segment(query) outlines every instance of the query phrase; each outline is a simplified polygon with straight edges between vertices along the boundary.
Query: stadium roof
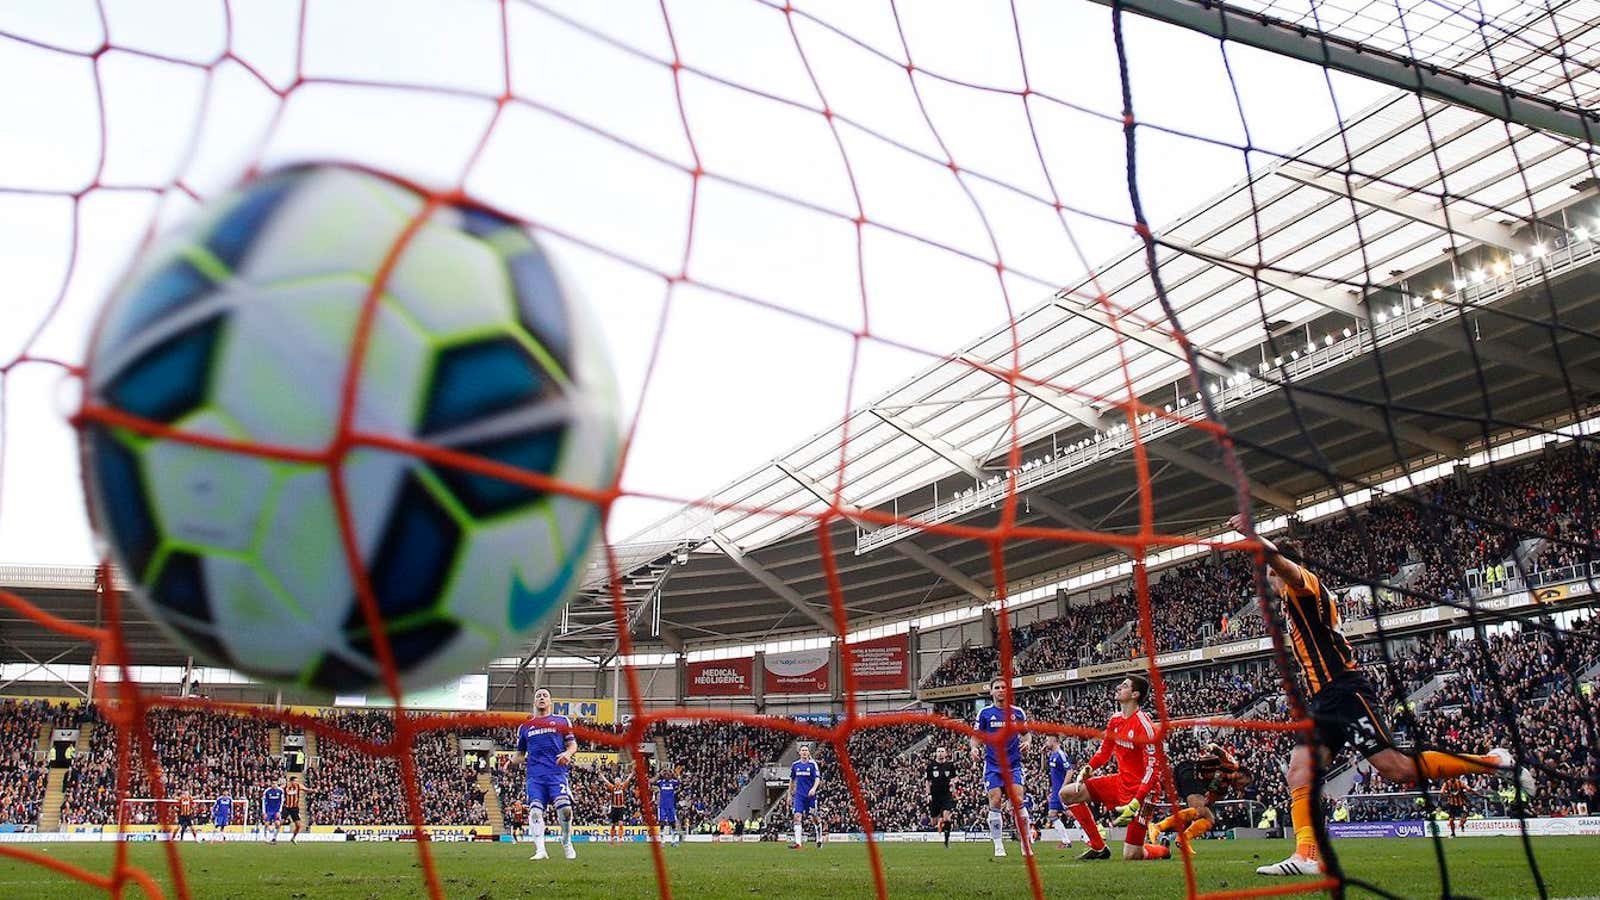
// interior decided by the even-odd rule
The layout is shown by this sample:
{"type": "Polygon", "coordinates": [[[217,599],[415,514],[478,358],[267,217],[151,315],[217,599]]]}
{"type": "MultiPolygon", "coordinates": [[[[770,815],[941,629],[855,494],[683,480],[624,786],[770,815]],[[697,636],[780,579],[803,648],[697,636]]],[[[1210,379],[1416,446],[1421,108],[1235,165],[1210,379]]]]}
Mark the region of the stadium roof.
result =
{"type": "MultiPolygon", "coordinates": [[[[1600,245],[1596,245],[1594,156],[1583,143],[1401,92],[1355,115],[1285,160],[1263,160],[1253,175],[1155,233],[1160,276],[1183,333],[1203,352],[1204,383],[1235,438],[1257,502],[1287,510],[1331,494],[1335,483],[1421,462],[1459,458],[1490,432],[1581,417],[1600,392],[1600,245]]],[[[1015,344],[1008,322],[762,467],[617,547],[633,633],[646,647],[756,641],[833,628],[815,520],[838,490],[842,507],[986,529],[997,524],[1013,439],[1021,446],[1017,524],[1129,534],[1138,526],[1137,479],[1127,421],[1125,372],[1140,402],[1174,415],[1142,422],[1157,532],[1176,534],[1212,531],[1235,507],[1233,486],[1207,433],[1180,420],[1198,412],[1197,389],[1151,282],[1142,244],[1134,244],[1087,277],[1017,315],[1015,344]],[[1013,350],[1020,381],[1010,390],[1013,350]]],[[[1413,3],[1405,15],[1422,58],[1500,79],[1527,92],[1594,107],[1600,3],[1583,0],[1547,8],[1518,3],[1495,17],[1493,65],[1466,13],[1441,3],[1413,3]],[[1571,78],[1555,63],[1562,44],[1571,78]]],[[[837,518],[826,529],[853,628],[989,600],[996,581],[987,543],[837,518]]],[[[604,657],[615,651],[616,633],[602,566],[550,635],[528,648],[604,657]]],[[[1008,541],[1003,560],[1010,590],[1122,558],[1102,544],[1029,539],[1008,541]]],[[[1389,5],[1317,5],[1322,23],[1337,34],[1403,49],[1389,5]]],[[[19,585],[50,612],[81,622],[96,615],[83,590],[64,578],[54,587],[19,585]]],[[[4,612],[0,638],[45,656],[68,644],[4,612]]],[[[133,609],[129,616],[135,655],[141,662],[169,662],[174,656],[133,609]]],[[[1274,3],[1251,7],[1286,19],[1307,18],[1307,10],[1274,3]]]]}

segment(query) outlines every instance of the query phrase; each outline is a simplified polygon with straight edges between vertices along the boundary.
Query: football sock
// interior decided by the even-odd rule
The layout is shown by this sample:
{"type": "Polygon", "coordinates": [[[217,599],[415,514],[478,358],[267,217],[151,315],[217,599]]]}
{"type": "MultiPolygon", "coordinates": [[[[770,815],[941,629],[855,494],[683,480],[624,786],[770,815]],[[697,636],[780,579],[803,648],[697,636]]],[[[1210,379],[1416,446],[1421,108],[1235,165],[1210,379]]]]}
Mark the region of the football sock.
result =
{"type": "Polygon", "coordinates": [[[803,825],[800,818],[796,816],[794,828],[794,844],[804,844],[803,829],[803,825]]]}
{"type": "Polygon", "coordinates": [[[542,812],[530,811],[528,824],[530,833],[537,853],[544,851],[545,825],[542,812]]]}
{"type": "Polygon", "coordinates": [[[561,841],[563,845],[570,845],[572,842],[572,817],[570,807],[562,807],[558,812],[558,820],[560,824],[561,841]]]}
{"type": "Polygon", "coordinates": [[[1087,805],[1081,803],[1068,807],[1087,836],[1088,843],[1091,849],[1098,851],[1105,848],[1105,844],[1092,814],[1087,805]]]}
{"type": "Polygon", "coordinates": [[[1193,808],[1183,808],[1155,825],[1157,834],[1170,831],[1174,831],[1194,821],[1199,814],[1193,808]]]}
{"type": "Polygon", "coordinates": [[[1019,842],[1026,851],[1030,849],[1032,844],[1032,832],[1031,813],[1026,808],[1022,808],[1020,818],[1019,842]]]}
{"type": "Polygon", "coordinates": [[[1419,774],[1429,780],[1438,781],[1446,778],[1469,774],[1495,772],[1500,771],[1499,763],[1494,757],[1469,754],[1454,754],[1435,751],[1422,751],[1416,761],[1416,767],[1419,774]]]}
{"type": "Polygon", "coordinates": [[[1294,829],[1296,841],[1296,853],[1303,858],[1315,860],[1319,855],[1312,815],[1312,791],[1310,786],[1291,788],[1291,821],[1294,829]]]}
{"type": "Polygon", "coordinates": [[[1170,851],[1168,848],[1158,844],[1144,844],[1143,847],[1144,854],[1143,859],[1166,859],[1170,857],[1170,851]]]}
{"type": "Polygon", "coordinates": [[[1206,834],[1213,826],[1210,820],[1203,818],[1197,818],[1183,833],[1188,840],[1192,841],[1206,834]]]}
{"type": "Polygon", "coordinates": [[[998,848],[1002,843],[1002,830],[1003,820],[1001,812],[997,809],[991,808],[988,813],[988,822],[991,839],[998,848]]]}
{"type": "Polygon", "coordinates": [[[945,821],[941,827],[943,834],[943,841],[946,847],[948,846],[950,841],[952,828],[950,821],[945,821]]]}

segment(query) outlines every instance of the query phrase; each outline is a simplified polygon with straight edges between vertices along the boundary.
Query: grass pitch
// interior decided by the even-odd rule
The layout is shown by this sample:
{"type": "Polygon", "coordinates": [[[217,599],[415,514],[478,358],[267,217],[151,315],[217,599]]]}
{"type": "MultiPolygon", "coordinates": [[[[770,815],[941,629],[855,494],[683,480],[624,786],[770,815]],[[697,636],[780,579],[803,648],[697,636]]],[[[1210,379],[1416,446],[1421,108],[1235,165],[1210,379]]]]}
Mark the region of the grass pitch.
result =
{"type": "MultiPolygon", "coordinates": [[[[398,843],[302,844],[298,845],[210,844],[181,846],[190,891],[196,898],[312,898],[316,900],[397,900],[425,895],[415,845],[398,843]]],[[[628,900],[658,897],[648,847],[580,844],[578,860],[553,859],[536,863],[528,860],[532,848],[521,844],[434,844],[432,849],[447,896],[469,900],[532,898],[628,900]]],[[[673,896],[687,900],[713,898],[785,898],[831,900],[874,896],[865,845],[852,843],[794,852],[778,844],[688,845],[666,850],[673,896]]],[[[894,898],[1005,898],[1029,896],[1027,874],[1013,842],[1007,859],[994,860],[987,842],[957,843],[947,850],[936,844],[881,844],[890,895],[894,898]]],[[[1040,848],[1040,870],[1047,897],[1142,900],[1185,895],[1182,862],[1081,862],[1052,844],[1040,848]]],[[[1442,843],[1452,894],[1486,898],[1519,898],[1539,896],[1518,838],[1471,838],[1442,843]]],[[[1415,839],[1341,840],[1337,846],[1349,874],[1407,898],[1439,897],[1443,894],[1433,842],[1415,839]]],[[[1281,858],[1292,848],[1284,841],[1207,841],[1200,844],[1195,863],[1200,892],[1291,886],[1294,882],[1255,876],[1254,867],[1281,858]]],[[[1549,898],[1600,894],[1600,837],[1548,837],[1532,839],[1549,898]]],[[[0,898],[102,898],[106,894],[31,863],[0,857],[0,898]]],[[[102,873],[110,868],[112,844],[46,844],[27,847],[102,873]]],[[[171,897],[172,887],[161,846],[133,843],[129,859],[154,875],[171,897]]],[[[1354,888],[1349,896],[1372,896],[1354,888]]],[[[131,885],[126,897],[140,896],[131,885]]]]}

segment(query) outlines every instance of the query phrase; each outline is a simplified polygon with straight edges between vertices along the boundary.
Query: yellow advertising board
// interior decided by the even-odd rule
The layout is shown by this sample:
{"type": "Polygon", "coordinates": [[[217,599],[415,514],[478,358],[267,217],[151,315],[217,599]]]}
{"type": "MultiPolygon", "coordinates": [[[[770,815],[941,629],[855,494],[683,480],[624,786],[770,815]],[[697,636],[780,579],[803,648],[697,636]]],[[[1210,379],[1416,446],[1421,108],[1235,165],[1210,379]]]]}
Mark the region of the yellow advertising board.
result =
{"type": "Polygon", "coordinates": [[[552,703],[552,714],[562,715],[574,720],[580,720],[595,724],[613,724],[616,720],[615,700],[610,698],[553,698],[552,703]]]}

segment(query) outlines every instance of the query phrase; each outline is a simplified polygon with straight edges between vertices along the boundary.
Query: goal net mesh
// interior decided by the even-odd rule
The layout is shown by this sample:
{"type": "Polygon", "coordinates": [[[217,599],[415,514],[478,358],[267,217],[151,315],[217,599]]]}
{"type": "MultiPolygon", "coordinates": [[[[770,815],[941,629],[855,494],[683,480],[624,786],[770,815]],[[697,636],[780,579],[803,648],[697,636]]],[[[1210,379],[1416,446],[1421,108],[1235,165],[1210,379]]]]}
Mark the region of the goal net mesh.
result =
{"type": "MultiPolygon", "coordinates": [[[[152,236],[243,176],[299,159],[352,161],[434,186],[433,200],[481,199],[524,220],[609,320],[635,457],[600,503],[608,520],[626,503],[686,505],[701,522],[742,518],[744,548],[803,529],[817,535],[816,611],[846,636],[859,598],[845,595],[837,525],[853,520],[864,547],[937,543],[943,559],[988,560],[980,594],[995,618],[996,651],[969,682],[1000,673],[1019,692],[1018,567],[1033,587],[1083,574],[1033,572],[1026,560],[1053,546],[1096,546],[1131,586],[1129,640],[1106,649],[1115,620],[1071,654],[1071,666],[1119,653],[1150,678],[1164,796],[1176,795],[1170,766],[1202,729],[1281,758],[1310,732],[1305,688],[1253,532],[1309,531],[1303,563],[1334,583],[1407,747],[1477,752],[1500,743],[1536,772],[1545,796],[1569,796],[1595,774],[1594,637],[1568,611],[1587,590],[1594,541],[1595,299],[1596,175],[1587,135],[1596,88],[1596,3],[1205,3],[848,3],[188,2],[150,8],[90,0],[0,10],[0,258],[7,282],[0,372],[0,535],[12,540],[44,509],[70,502],[31,475],[72,450],[15,423],[45,413],[79,428],[102,413],[70,402],[88,322],[119,268],[152,236]],[[807,447],[822,500],[682,497],[650,454],[674,427],[709,444],[735,433],[784,428],[787,396],[827,397],[835,427],[807,447]],[[1164,684],[1201,630],[1270,648],[1281,713],[1184,715],[1164,684]],[[1408,613],[1473,629],[1448,659],[1483,676],[1464,720],[1416,710],[1411,662],[1391,655],[1408,613]],[[1154,567],[1207,555],[1253,561],[1250,594],[1220,627],[1167,610],[1154,567]],[[1044,477],[1092,463],[1109,472],[1090,515],[1039,499],[1044,477]],[[920,469],[859,489],[871,448],[898,435],[915,441],[920,469]],[[943,366],[974,382],[858,412],[912,370],[943,366]],[[1544,673],[1534,690],[1496,642],[1533,642],[1544,673]],[[1543,451],[1549,474],[1539,486],[1520,481],[1510,461],[1543,451]],[[1255,507],[1254,528],[1240,536],[1221,523],[1255,507]],[[918,509],[888,502],[934,483],[918,509]],[[987,339],[954,356],[950,345],[980,332],[987,339]],[[689,365],[710,354],[720,376],[689,365]]],[[[645,709],[634,666],[623,666],[626,729],[579,732],[586,746],[636,747],[657,723],[723,717],[815,739],[832,754],[867,842],[876,896],[893,893],[849,739],[865,729],[933,723],[959,742],[976,735],[969,716],[920,712],[865,716],[851,667],[843,667],[844,715],[835,727],[703,709],[645,709]]],[[[117,795],[132,798],[141,771],[160,817],[170,810],[146,720],[154,708],[210,706],[209,700],[164,697],[123,676],[103,685],[105,726],[117,729],[117,795]]],[[[419,717],[401,706],[381,741],[293,712],[257,714],[397,765],[418,836],[425,816],[412,749],[421,733],[510,723],[494,713],[419,717]]],[[[100,625],[68,622],[7,591],[0,602],[44,627],[93,645],[99,667],[131,667],[119,591],[103,565],[100,625]]],[[[135,866],[120,843],[110,869],[94,871],[3,843],[0,851],[108,890],[191,893],[175,846],[157,873],[135,866]]],[[[1187,852],[1172,882],[1190,897],[1262,896],[1355,884],[1390,897],[1377,875],[1347,872],[1325,838],[1326,879],[1225,887],[1187,852]]],[[[1098,741],[1098,713],[1064,722],[1036,715],[1025,728],[1098,741]]],[[[512,479],[505,470],[421,446],[411,452],[439,464],[512,479]]],[[[621,658],[634,652],[621,586],[611,600],[621,658]]],[[[416,843],[429,894],[444,895],[428,842],[416,843]]],[[[652,820],[645,759],[634,754],[638,800],[652,820]]],[[[671,894],[667,856],[652,842],[660,896],[671,894]]],[[[1468,891],[1438,855],[1442,892],[1468,891]]],[[[1045,894],[1036,859],[1026,859],[1026,891],[1045,894]]],[[[1528,890],[1545,891],[1530,843],[1528,890]]],[[[1508,807],[1519,820],[1534,811],[1520,794],[1508,807]]]]}

